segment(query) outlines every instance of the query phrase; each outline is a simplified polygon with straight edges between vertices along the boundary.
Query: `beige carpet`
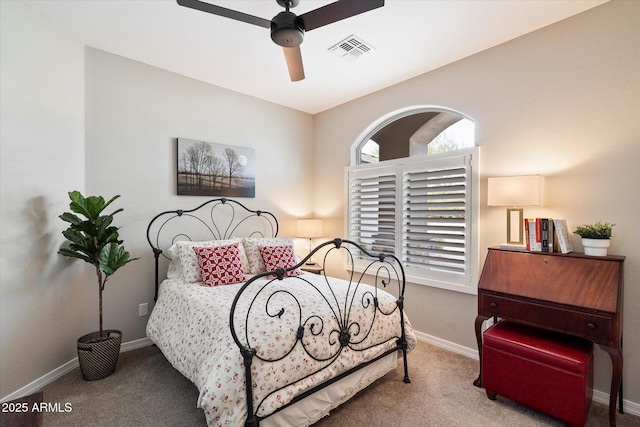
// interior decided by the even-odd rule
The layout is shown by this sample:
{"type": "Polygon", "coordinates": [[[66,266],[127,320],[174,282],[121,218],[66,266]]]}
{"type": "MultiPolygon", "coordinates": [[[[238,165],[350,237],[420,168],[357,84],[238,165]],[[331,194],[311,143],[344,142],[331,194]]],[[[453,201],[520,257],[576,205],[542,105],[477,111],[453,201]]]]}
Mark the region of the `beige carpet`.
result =
{"type": "MultiPolygon", "coordinates": [[[[417,348],[409,356],[411,384],[404,384],[401,366],[361,392],[354,398],[317,423],[313,427],[442,426],[522,427],[535,426],[564,426],[564,423],[500,397],[495,401],[490,401],[482,390],[471,385],[478,372],[478,362],[420,341],[417,348]]],[[[71,404],[71,412],[45,413],[43,426],[123,426],[206,426],[203,411],[196,408],[198,393],[194,385],[172,368],[156,347],[150,346],[121,354],[116,372],[106,379],[90,382],[83,381],[78,368],[44,388],[44,402],[71,404]]],[[[599,427],[608,425],[608,409],[605,405],[593,403],[587,426],[599,427]]],[[[618,413],[618,427],[640,427],[640,417],[618,413]]]]}

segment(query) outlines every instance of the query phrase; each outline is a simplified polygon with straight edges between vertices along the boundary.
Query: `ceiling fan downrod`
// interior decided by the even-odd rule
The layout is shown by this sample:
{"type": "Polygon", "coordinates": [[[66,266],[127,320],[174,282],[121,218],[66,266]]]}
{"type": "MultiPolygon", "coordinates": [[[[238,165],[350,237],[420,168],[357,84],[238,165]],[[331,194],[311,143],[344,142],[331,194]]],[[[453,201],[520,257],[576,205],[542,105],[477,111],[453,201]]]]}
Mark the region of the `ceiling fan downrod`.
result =
{"type": "Polygon", "coordinates": [[[296,7],[299,3],[300,0],[276,0],[276,1],[281,7],[285,7],[286,11],[289,11],[290,8],[292,8],[296,7]]]}

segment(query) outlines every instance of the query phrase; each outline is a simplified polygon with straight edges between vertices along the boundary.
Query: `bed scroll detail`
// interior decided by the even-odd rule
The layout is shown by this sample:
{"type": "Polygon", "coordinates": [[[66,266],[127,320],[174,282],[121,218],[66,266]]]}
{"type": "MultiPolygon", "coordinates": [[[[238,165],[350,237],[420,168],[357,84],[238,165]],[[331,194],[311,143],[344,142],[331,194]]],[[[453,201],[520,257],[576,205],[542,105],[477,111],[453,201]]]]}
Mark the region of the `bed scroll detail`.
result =
{"type": "Polygon", "coordinates": [[[244,360],[247,410],[246,426],[257,427],[261,420],[299,401],[321,389],[397,351],[402,354],[404,369],[404,382],[409,384],[404,306],[405,277],[402,265],[394,255],[370,253],[356,242],[337,238],[318,246],[294,267],[258,274],[245,283],[237,293],[232,304],[229,320],[232,336],[244,360]],[[352,267],[355,254],[360,258],[365,257],[369,262],[364,272],[349,271],[347,280],[337,281],[325,275],[291,275],[311,257],[323,257],[323,267],[336,256],[352,267]],[[262,384],[265,371],[277,373],[284,368],[290,359],[310,361],[299,369],[304,372],[302,379],[267,389],[262,384]],[[381,333],[383,322],[390,319],[397,327],[393,333],[381,333]],[[287,404],[273,409],[273,401],[281,397],[290,399],[287,404]],[[345,362],[354,357],[364,361],[352,366],[345,362]],[[253,319],[269,319],[270,326],[260,324],[253,319]],[[295,387],[300,382],[308,379],[303,387],[295,387]],[[306,364],[313,366],[305,371],[306,364]]]}
{"type": "Polygon", "coordinates": [[[159,213],[150,222],[147,229],[147,240],[153,251],[155,260],[155,292],[154,301],[157,301],[158,295],[160,258],[170,259],[165,252],[173,243],[182,240],[224,240],[235,236],[250,237],[276,237],[278,232],[278,221],[272,213],[258,210],[251,210],[241,203],[231,199],[223,198],[217,198],[208,200],[195,208],[187,210],[171,210],[159,213]]]}

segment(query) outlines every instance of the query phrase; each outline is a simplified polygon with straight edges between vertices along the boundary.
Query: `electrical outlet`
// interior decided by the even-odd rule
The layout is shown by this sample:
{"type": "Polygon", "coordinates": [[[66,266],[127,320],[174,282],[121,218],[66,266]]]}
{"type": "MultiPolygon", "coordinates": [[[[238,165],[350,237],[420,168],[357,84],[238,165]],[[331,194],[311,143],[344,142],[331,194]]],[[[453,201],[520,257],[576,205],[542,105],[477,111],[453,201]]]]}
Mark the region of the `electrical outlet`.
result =
{"type": "Polygon", "coordinates": [[[148,303],[141,303],[143,304],[139,304],[139,317],[147,316],[148,314],[148,303]]]}

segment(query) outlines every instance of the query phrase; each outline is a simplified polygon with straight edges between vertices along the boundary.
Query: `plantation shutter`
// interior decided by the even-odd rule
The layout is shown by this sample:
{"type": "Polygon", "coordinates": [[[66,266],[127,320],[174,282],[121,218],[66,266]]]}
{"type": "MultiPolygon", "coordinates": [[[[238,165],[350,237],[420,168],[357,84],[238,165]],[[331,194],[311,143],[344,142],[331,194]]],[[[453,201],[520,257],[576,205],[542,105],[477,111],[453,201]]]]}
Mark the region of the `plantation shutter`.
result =
{"type": "Polygon", "coordinates": [[[403,186],[402,225],[403,233],[402,256],[403,261],[408,268],[413,268],[460,274],[464,275],[467,268],[466,256],[468,243],[468,208],[470,204],[470,177],[466,156],[459,156],[423,163],[417,163],[405,165],[402,178],[403,186]]]}
{"type": "Polygon", "coordinates": [[[362,170],[349,171],[349,239],[358,242],[369,251],[395,254],[396,250],[396,206],[398,201],[396,197],[397,181],[396,167],[379,167],[362,170]]]}
{"type": "MultiPolygon", "coordinates": [[[[354,166],[347,169],[347,186],[349,199],[347,205],[347,234],[351,240],[362,243],[364,247],[373,252],[393,253],[401,259],[407,278],[410,282],[468,293],[477,293],[478,253],[478,231],[473,224],[477,221],[479,206],[477,201],[479,174],[476,165],[479,147],[472,147],[451,153],[398,159],[372,164],[354,166]]],[[[356,266],[358,268],[358,254],[353,254],[356,266]]]]}

